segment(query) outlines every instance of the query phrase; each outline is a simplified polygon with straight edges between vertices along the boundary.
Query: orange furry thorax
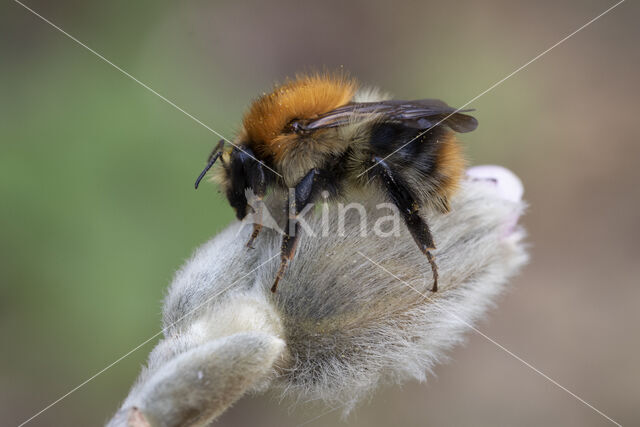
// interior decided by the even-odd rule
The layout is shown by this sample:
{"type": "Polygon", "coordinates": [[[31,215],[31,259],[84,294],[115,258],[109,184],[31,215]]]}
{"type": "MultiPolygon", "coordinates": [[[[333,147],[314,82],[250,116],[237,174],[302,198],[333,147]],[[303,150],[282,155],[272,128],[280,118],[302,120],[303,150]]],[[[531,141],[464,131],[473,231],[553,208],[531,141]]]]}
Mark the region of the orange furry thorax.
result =
{"type": "Polygon", "coordinates": [[[357,86],[355,81],[344,77],[325,74],[299,76],[295,79],[275,87],[273,91],[263,95],[253,102],[243,119],[243,126],[248,139],[247,143],[255,149],[258,154],[276,156],[284,149],[283,144],[288,139],[280,137],[285,127],[294,119],[310,119],[344,105],[352,100],[357,86]]]}

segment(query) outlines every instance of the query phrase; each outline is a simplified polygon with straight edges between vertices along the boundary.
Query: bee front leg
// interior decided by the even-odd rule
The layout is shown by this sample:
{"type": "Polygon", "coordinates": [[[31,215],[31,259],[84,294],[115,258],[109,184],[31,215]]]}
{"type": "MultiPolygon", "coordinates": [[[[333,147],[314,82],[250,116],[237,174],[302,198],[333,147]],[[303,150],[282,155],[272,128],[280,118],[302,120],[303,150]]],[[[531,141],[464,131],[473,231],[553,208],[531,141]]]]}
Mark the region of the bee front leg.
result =
{"type": "Polygon", "coordinates": [[[319,182],[317,169],[311,169],[300,181],[295,188],[295,200],[288,200],[289,212],[285,233],[283,237],[281,248],[281,262],[272,287],[270,291],[276,292],[278,284],[284,273],[288,264],[294,256],[299,236],[300,229],[297,218],[301,211],[310,203],[312,203],[318,192],[319,182]]]}
{"type": "Polygon", "coordinates": [[[425,255],[432,269],[433,281],[432,292],[436,292],[438,288],[438,270],[433,256],[430,251],[435,249],[435,244],[428,225],[419,214],[419,205],[416,200],[407,184],[398,176],[394,175],[391,169],[385,161],[377,157],[374,157],[375,167],[370,170],[380,178],[388,195],[392,201],[398,208],[403,217],[404,221],[414,240],[420,249],[425,255]]]}
{"type": "Polygon", "coordinates": [[[253,248],[253,244],[262,229],[263,199],[266,193],[267,182],[263,164],[255,161],[251,164],[246,166],[246,173],[249,184],[256,197],[254,207],[254,220],[252,233],[246,245],[249,248],[253,248]]]}
{"type": "Polygon", "coordinates": [[[250,249],[262,228],[262,210],[263,198],[266,193],[267,186],[269,181],[265,173],[263,162],[257,161],[251,149],[245,146],[242,150],[235,148],[231,151],[230,161],[227,167],[227,179],[230,185],[227,191],[227,197],[231,205],[236,211],[236,215],[239,220],[243,220],[252,209],[254,213],[253,231],[247,245],[250,249]],[[245,193],[247,189],[252,189],[255,198],[250,205],[245,193]]]}
{"type": "Polygon", "coordinates": [[[246,248],[254,249],[253,245],[260,232],[262,229],[262,202],[260,199],[254,210],[254,217],[253,230],[251,235],[249,239],[246,244],[246,248]]]}

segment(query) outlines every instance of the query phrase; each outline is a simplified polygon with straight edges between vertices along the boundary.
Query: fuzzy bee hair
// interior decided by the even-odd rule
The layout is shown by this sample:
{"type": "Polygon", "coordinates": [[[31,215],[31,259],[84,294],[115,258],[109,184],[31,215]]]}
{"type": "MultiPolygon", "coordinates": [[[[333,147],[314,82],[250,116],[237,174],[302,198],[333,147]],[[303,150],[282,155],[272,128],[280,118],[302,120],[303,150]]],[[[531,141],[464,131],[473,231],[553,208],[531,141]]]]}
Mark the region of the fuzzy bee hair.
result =
{"type": "MultiPolygon", "coordinates": [[[[504,198],[494,187],[493,181],[465,179],[459,192],[451,199],[452,209],[449,214],[432,213],[429,220],[440,239],[437,254],[441,270],[441,290],[430,294],[431,280],[428,263],[416,249],[412,237],[403,226],[399,238],[361,234],[360,216],[355,211],[344,220],[344,233],[321,236],[301,235],[299,256],[284,275],[278,293],[268,291],[277,266],[281,235],[268,229],[253,251],[243,245],[251,230],[237,222],[198,249],[176,275],[164,302],[164,337],[150,354],[148,363],[109,426],[205,426],[245,393],[270,389],[299,400],[315,399],[350,410],[356,402],[382,383],[399,383],[411,379],[423,381],[436,364],[446,359],[446,351],[463,340],[464,332],[484,313],[527,258],[523,243],[524,231],[515,224],[525,205],[518,198],[504,198]]],[[[365,194],[360,200],[375,220],[377,203],[384,199],[365,194]]],[[[320,228],[322,219],[312,212],[308,220],[313,229],[320,228]]],[[[329,226],[337,226],[338,219],[330,215],[329,226]]]]}

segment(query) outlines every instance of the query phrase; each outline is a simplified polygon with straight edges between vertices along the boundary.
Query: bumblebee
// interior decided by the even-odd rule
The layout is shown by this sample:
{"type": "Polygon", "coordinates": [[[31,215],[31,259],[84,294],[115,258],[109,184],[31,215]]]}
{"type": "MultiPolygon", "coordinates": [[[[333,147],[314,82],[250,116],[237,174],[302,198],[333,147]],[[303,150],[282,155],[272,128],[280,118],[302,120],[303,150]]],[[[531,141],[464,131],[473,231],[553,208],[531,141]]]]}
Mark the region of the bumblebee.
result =
{"type": "MultiPolygon", "coordinates": [[[[418,248],[423,252],[431,266],[433,277],[432,291],[437,291],[438,277],[437,266],[431,251],[435,249],[434,237],[420,211],[424,208],[444,213],[449,212],[449,199],[456,189],[463,174],[465,163],[455,133],[469,132],[477,127],[476,119],[438,100],[426,99],[407,101],[386,99],[374,90],[360,89],[356,81],[345,76],[325,73],[299,76],[280,85],[255,100],[244,115],[240,132],[231,147],[225,149],[223,139],[213,150],[204,169],[196,181],[196,186],[219,158],[223,166],[220,176],[220,184],[238,219],[242,220],[248,213],[246,190],[250,189],[260,200],[269,189],[294,190],[288,201],[291,208],[281,247],[281,262],[271,290],[275,292],[288,264],[294,256],[299,233],[296,217],[308,204],[314,203],[324,191],[334,198],[344,196],[350,189],[378,186],[398,209],[418,248]]],[[[249,248],[259,234],[261,225],[256,223],[248,244],[249,248]]]]}

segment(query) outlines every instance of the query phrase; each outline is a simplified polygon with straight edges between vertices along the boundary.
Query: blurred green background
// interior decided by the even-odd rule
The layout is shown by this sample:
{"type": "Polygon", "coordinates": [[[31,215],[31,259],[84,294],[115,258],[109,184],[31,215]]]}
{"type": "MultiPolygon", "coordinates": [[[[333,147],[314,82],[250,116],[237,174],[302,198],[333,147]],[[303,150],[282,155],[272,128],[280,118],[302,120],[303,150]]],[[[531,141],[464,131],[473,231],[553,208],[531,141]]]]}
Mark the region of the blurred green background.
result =
{"type": "MultiPolygon", "coordinates": [[[[0,336],[0,425],[17,425],[160,330],[161,297],[174,272],[195,248],[233,220],[232,211],[211,184],[196,192],[191,185],[218,137],[12,1],[0,4],[0,336]]],[[[639,395],[640,253],[640,151],[638,122],[640,6],[629,0],[473,104],[481,127],[462,138],[471,164],[501,163],[522,177],[531,207],[523,221],[530,232],[533,260],[480,329],[623,425],[637,424],[639,395]]],[[[29,0],[26,4],[223,135],[233,137],[246,104],[273,83],[308,67],[345,68],[364,83],[382,87],[399,98],[434,97],[458,107],[615,3],[607,1],[308,2],[105,2],[29,0]]],[[[439,367],[429,383],[384,388],[343,422],[337,413],[305,405],[295,410],[271,396],[246,397],[220,419],[220,426],[425,425],[607,425],[606,419],[472,332],[466,346],[453,350],[451,363],[439,367]]],[[[32,421],[32,426],[86,426],[103,424],[119,405],[153,345],[153,340],[32,421]]]]}

